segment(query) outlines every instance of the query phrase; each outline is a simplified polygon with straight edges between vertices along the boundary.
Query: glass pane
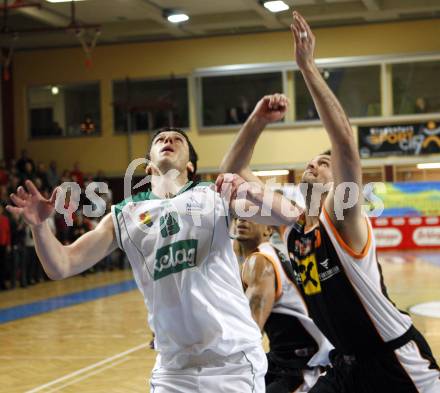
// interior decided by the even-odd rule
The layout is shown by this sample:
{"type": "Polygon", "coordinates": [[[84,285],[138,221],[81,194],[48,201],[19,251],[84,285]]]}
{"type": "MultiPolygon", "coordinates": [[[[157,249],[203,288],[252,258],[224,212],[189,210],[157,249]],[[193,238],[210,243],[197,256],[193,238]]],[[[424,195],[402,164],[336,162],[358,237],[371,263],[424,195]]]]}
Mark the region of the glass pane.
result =
{"type": "Polygon", "coordinates": [[[101,116],[100,111],[100,94],[99,83],[85,83],[87,84],[55,85],[33,87],[28,90],[30,129],[30,137],[57,136],[76,136],[93,135],[100,131],[101,116]]]}
{"type": "Polygon", "coordinates": [[[401,64],[392,65],[394,114],[412,114],[440,112],[440,61],[434,62],[426,62],[401,64]]]}
{"type": "Polygon", "coordinates": [[[134,81],[135,80],[114,81],[113,86],[114,108],[114,123],[115,131],[120,132],[127,132],[128,128],[132,131],[141,131],[152,130],[167,126],[172,127],[189,128],[188,103],[188,87],[186,78],[169,78],[171,79],[134,81]]]}
{"type": "MultiPolygon", "coordinates": [[[[322,69],[321,73],[331,89],[340,101],[342,105],[349,117],[358,117],[381,116],[380,67],[381,66],[364,66],[362,67],[342,68],[322,69]]],[[[301,73],[298,71],[295,72],[295,86],[296,120],[309,120],[318,119],[318,115],[301,73]]]]}
{"type": "Polygon", "coordinates": [[[270,73],[209,77],[203,77],[201,80],[202,87],[203,115],[203,126],[216,126],[236,124],[240,124],[244,122],[253,109],[255,105],[264,95],[282,92],[282,74],[279,72],[275,73],[270,73]]]}

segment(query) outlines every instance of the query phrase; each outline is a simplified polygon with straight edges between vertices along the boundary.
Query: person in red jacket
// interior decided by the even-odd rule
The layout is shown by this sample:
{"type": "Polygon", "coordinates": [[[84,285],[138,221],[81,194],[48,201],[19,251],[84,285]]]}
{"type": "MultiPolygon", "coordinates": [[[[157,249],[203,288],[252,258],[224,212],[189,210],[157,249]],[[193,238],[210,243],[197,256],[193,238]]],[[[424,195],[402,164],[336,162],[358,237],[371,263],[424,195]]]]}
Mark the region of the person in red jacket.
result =
{"type": "Polygon", "coordinates": [[[7,289],[6,284],[7,263],[6,258],[7,254],[10,252],[11,238],[10,223],[8,217],[4,213],[4,206],[0,204],[0,289],[7,289]]]}

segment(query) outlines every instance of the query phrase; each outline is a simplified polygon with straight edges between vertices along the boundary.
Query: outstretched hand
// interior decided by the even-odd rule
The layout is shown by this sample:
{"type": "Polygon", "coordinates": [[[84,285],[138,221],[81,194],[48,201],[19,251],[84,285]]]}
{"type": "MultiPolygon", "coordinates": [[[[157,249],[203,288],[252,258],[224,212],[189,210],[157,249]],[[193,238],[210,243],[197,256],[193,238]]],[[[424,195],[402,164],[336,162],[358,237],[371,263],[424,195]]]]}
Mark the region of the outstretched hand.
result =
{"type": "Polygon", "coordinates": [[[38,190],[32,181],[28,180],[25,182],[26,190],[23,186],[18,187],[17,192],[10,195],[11,199],[15,206],[8,205],[6,208],[10,213],[22,216],[27,224],[33,226],[37,226],[41,224],[51,215],[54,210],[56,197],[58,189],[55,189],[49,199],[44,198],[38,190]]]}
{"type": "Polygon", "coordinates": [[[255,116],[260,119],[268,123],[276,122],[282,120],[286,113],[289,102],[288,98],[282,94],[265,95],[257,104],[253,112],[253,116],[255,116]]]}
{"type": "Polygon", "coordinates": [[[310,27],[304,18],[295,10],[292,15],[293,15],[293,22],[291,25],[291,30],[293,34],[295,45],[295,55],[296,61],[300,69],[302,70],[311,65],[314,64],[315,37],[310,27]]]}

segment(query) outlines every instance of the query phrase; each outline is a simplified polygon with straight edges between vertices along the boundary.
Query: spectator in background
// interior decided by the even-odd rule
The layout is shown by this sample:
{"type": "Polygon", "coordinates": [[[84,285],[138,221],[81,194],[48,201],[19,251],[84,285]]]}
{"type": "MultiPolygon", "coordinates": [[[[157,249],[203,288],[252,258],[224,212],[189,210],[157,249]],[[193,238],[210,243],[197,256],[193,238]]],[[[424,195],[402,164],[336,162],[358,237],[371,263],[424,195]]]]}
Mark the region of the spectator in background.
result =
{"type": "Polygon", "coordinates": [[[24,179],[34,181],[36,177],[34,169],[34,166],[30,163],[32,162],[26,162],[24,168],[24,172],[22,172],[22,175],[24,179]]]}
{"type": "Polygon", "coordinates": [[[70,174],[72,181],[77,182],[80,186],[82,190],[84,186],[84,175],[82,171],[80,169],[80,165],[78,161],[74,163],[74,167],[70,174]]]}
{"type": "Polygon", "coordinates": [[[35,165],[33,160],[32,159],[28,157],[27,150],[23,149],[21,153],[21,157],[18,161],[17,160],[16,167],[20,173],[25,173],[25,167],[27,163],[30,163],[32,167],[32,174],[35,170],[35,165]]]}
{"type": "MultiPolygon", "coordinates": [[[[84,216],[83,216],[81,211],[79,211],[74,214],[73,221],[73,225],[71,228],[71,235],[70,242],[72,243],[84,234],[92,229],[90,224],[88,220],[84,219],[84,216]]],[[[92,268],[82,273],[80,273],[84,276],[89,272],[93,272],[94,268],[92,266],[92,268]]]]}
{"type": "Polygon", "coordinates": [[[24,219],[20,216],[14,215],[10,215],[11,233],[11,249],[12,253],[11,262],[11,288],[15,288],[16,284],[17,274],[18,272],[20,276],[20,287],[27,287],[27,272],[25,255],[24,251],[25,229],[25,225],[24,219]]]}
{"type": "Polygon", "coordinates": [[[49,189],[50,187],[48,179],[46,167],[44,163],[43,162],[39,162],[37,166],[36,175],[36,177],[41,179],[42,183],[42,188],[45,189],[49,189]]]}
{"type": "Polygon", "coordinates": [[[0,289],[3,290],[7,289],[6,282],[7,275],[8,269],[7,256],[10,252],[11,248],[11,232],[9,218],[5,214],[4,206],[0,203],[0,289]]]}
{"type": "Polygon", "coordinates": [[[427,103],[426,102],[425,98],[421,97],[418,97],[415,102],[415,113],[418,114],[428,113],[427,103]]]}
{"type": "Polygon", "coordinates": [[[47,178],[48,184],[50,189],[54,189],[56,186],[60,184],[60,178],[58,175],[56,162],[53,160],[49,163],[49,167],[47,171],[47,178]]]}
{"type": "Polygon", "coordinates": [[[0,203],[4,204],[5,206],[8,202],[9,204],[9,199],[8,186],[6,185],[1,185],[0,188],[0,203]]]}
{"type": "Polygon", "coordinates": [[[25,247],[24,250],[25,268],[26,274],[25,281],[26,285],[31,285],[35,284],[40,281],[39,268],[39,263],[35,248],[35,246],[31,230],[29,226],[25,224],[25,230],[24,243],[25,247]]]}
{"type": "Polygon", "coordinates": [[[95,132],[96,128],[95,124],[94,123],[90,114],[86,114],[86,115],[83,122],[81,123],[80,128],[81,132],[84,134],[91,134],[95,132]]]}
{"type": "Polygon", "coordinates": [[[10,177],[10,181],[8,189],[8,195],[11,195],[9,194],[14,193],[21,184],[22,183],[22,179],[17,175],[13,175],[10,177]]]}
{"type": "Polygon", "coordinates": [[[61,176],[60,183],[69,182],[73,181],[73,180],[69,171],[65,169],[62,173],[61,176]]]}
{"type": "Polygon", "coordinates": [[[229,110],[227,114],[227,119],[226,124],[240,124],[244,123],[250,114],[251,112],[251,107],[248,100],[244,96],[240,96],[239,99],[239,106],[231,108],[229,110]]]}
{"type": "Polygon", "coordinates": [[[5,186],[8,184],[9,180],[9,171],[7,170],[5,160],[0,160],[0,186],[5,186]]]}

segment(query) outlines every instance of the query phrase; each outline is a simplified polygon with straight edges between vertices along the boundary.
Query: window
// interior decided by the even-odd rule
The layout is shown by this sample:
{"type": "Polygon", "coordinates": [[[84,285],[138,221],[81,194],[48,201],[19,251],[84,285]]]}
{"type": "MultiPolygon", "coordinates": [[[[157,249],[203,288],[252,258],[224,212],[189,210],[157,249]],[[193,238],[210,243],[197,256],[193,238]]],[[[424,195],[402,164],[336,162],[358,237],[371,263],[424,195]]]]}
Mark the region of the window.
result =
{"type": "Polygon", "coordinates": [[[282,76],[281,72],[269,73],[238,75],[204,77],[201,78],[202,100],[202,122],[203,126],[218,126],[238,124],[243,123],[251,112],[258,101],[265,95],[283,91],[282,76]]]}
{"type": "Polygon", "coordinates": [[[189,128],[188,101],[188,86],[186,78],[170,78],[159,80],[134,80],[114,81],[113,86],[114,108],[114,123],[115,131],[120,132],[127,132],[128,128],[132,131],[144,131],[157,129],[167,126],[172,127],[189,128]]]}
{"type": "MultiPolygon", "coordinates": [[[[380,66],[358,66],[360,67],[342,68],[325,68],[320,71],[322,75],[343,106],[349,117],[360,117],[381,116],[380,66]]],[[[304,81],[302,74],[298,70],[295,73],[295,88],[296,120],[311,120],[318,119],[318,115],[312,99],[304,81]]]]}
{"type": "Polygon", "coordinates": [[[393,84],[393,92],[394,114],[398,115],[440,112],[440,79],[438,76],[440,72],[440,61],[433,61],[429,62],[423,62],[400,64],[396,64],[392,65],[393,84]]]}
{"type": "Polygon", "coordinates": [[[53,85],[33,87],[28,90],[28,95],[30,134],[31,138],[57,136],[76,136],[93,135],[100,132],[101,115],[100,112],[100,96],[99,83],[87,83],[63,85],[53,85]]]}

